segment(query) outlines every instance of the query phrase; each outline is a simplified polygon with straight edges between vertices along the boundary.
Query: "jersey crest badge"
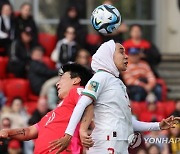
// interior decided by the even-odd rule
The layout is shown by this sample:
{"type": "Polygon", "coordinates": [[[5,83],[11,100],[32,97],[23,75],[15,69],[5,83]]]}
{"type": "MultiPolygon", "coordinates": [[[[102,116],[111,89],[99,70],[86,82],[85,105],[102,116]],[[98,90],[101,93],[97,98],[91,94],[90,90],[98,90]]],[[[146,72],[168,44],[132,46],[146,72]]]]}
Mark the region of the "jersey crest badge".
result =
{"type": "Polygon", "coordinates": [[[89,85],[88,86],[88,90],[92,91],[97,92],[99,85],[99,83],[95,81],[91,81],[89,85]]]}

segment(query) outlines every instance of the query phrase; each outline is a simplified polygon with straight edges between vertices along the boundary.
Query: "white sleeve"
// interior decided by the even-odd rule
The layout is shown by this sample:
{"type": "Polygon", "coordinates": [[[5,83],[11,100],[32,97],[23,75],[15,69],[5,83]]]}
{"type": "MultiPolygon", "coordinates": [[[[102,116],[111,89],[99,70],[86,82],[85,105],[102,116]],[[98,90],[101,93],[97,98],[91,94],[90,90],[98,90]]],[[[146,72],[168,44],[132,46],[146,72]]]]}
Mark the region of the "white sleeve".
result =
{"type": "Polygon", "coordinates": [[[99,95],[100,95],[104,88],[106,84],[106,78],[104,74],[103,73],[105,72],[97,72],[99,73],[95,73],[93,77],[89,80],[85,87],[85,88],[82,93],[84,95],[88,96],[94,100],[95,101],[96,101],[99,95]]]}
{"type": "Polygon", "coordinates": [[[132,123],[134,131],[156,131],[160,130],[159,122],[144,122],[138,121],[134,118],[132,116],[132,123]]]}
{"type": "Polygon", "coordinates": [[[90,97],[86,96],[83,95],[79,100],[73,112],[68,125],[66,130],[65,133],[70,135],[73,136],[75,130],[77,126],[77,125],[80,121],[86,107],[92,103],[93,101],[90,97]]]}

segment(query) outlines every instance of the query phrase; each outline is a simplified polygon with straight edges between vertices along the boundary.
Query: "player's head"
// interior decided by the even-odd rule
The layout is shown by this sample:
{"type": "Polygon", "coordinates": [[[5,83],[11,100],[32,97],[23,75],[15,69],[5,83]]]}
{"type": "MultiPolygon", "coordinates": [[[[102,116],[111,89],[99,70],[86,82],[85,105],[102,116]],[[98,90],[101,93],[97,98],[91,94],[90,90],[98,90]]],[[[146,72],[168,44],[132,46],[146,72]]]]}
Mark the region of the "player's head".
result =
{"type": "Polygon", "coordinates": [[[120,43],[116,43],[112,40],[109,41],[102,44],[94,55],[93,54],[91,65],[92,69],[96,72],[100,69],[105,70],[111,73],[117,77],[119,77],[119,73],[120,71],[124,71],[127,69],[127,65],[128,57],[125,53],[125,49],[120,43]]]}
{"type": "Polygon", "coordinates": [[[113,55],[113,59],[116,66],[119,71],[126,71],[128,62],[128,57],[125,52],[125,48],[119,43],[115,43],[115,51],[113,55]]]}
{"type": "Polygon", "coordinates": [[[88,81],[89,81],[92,76],[92,73],[87,69],[79,64],[73,63],[69,64],[67,64],[63,65],[61,69],[59,71],[60,78],[56,85],[57,87],[58,92],[58,96],[60,99],[64,99],[68,94],[70,90],[73,86],[77,86],[77,85],[81,86],[85,86],[88,81]]]}

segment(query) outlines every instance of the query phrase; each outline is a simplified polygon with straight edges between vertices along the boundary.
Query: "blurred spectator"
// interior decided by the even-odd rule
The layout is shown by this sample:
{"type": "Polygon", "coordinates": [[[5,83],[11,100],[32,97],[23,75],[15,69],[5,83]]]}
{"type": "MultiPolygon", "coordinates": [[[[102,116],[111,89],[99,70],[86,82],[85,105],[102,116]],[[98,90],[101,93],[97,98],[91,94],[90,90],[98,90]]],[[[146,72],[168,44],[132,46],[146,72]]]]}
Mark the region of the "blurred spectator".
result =
{"type": "Polygon", "coordinates": [[[169,153],[174,154],[179,154],[180,152],[180,124],[178,124],[175,128],[171,128],[170,131],[170,133],[169,138],[171,142],[169,144],[169,153]]]}
{"type": "Polygon", "coordinates": [[[9,47],[11,43],[14,38],[14,29],[15,31],[14,26],[15,26],[14,23],[14,19],[12,13],[12,6],[10,4],[6,3],[2,5],[0,16],[0,56],[7,56],[9,51],[9,47]]]}
{"type": "Polygon", "coordinates": [[[153,122],[160,121],[164,118],[166,118],[165,112],[162,112],[165,110],[159,110],[157,104],[158,103],[156,98],[154,94],[150,93],[152,94],[150,94],[146,97],[147,109],[140,114],[140,120],[142,121],[153,122]]]}
{"type": "Polygon", "coordinates": [[[137,151],[137,153],[135,154],[147,154],[147,151],[145,149],[141,148],[137,151]]]}
{"type": "Polygon", "coordinates": [[[148,150],[148,154],[161,154],[161,152],[158,146],[154,144],[153,144],[149,146],[148,150]]]}
{"type": "Polygon", "coordinates": [[[0,0],[0,11],[2,7],[4,4],[10,4],[9,0],[0,0]]]}
{"type": "Polygon", "coordinates": [[[85,43],[86,39],[87,31],[85,26],[84,26],[79,23],[79,13],[78,8],[74,5],[70,5],[67,10],[64,16],[60,19],[60,23],[58,24],[57,33],[58,40],[60,40],[64,38],[64,32],[66,31],[67,27],[72,26],[75,28],[77,36],[76,34],[76,40],[78,43],[79,44],[84,47],[86,42],[85,43]]]}
{"type": "Polygon", "coordinates": [[[171,115],[174,115],[176,117],[180,117],[180,100],[177,100],[176,103],[176,107],[174,111],[171,115]]]}
{"type": "Polygon", "coordinates": [[[38,39],[38,30],[34,20],[31,13],[31,9],[32,9],[30,4],[26,2],[22,4],[20,8],[20,12],[19,17],[18,15],[16,19],[15,34],[16,38],[22,37],[20,35],[20,34],[23,29],[25,29],[25,27],[30,27],[33,31],[32,30],[32,35],[33,41],[37,43],[38,39]]]}
{"type": "Polygon", "coordinates": [[[134,101],[144,101],[147,95],[154,90],[157,96],[158,100],[161,99],[161,92],[159,89],[159,87],[156,88],[156,79],[148,64],[144,61],[141,60],[140,54],[140,50],[136,48],[131,48],[128,50],[129,58],[129,62],[128,66],[127,71],[123,72],[123,77],[124,81],[127,86],[128,91],[130,99],[134,101]]]}
{"type": "Polygon", "coordinates": [[[130,39],[126,40],[123,44],[123,45],[128,52],[129,48],[139,48],[141,51],[141,58],[147,61],[149,64],[152,70],[156,76],[157,78],[158,76],[158,74],[156,68],[159,63],[160,63],[161,59],[161,55],[157,48],[151,43],[148,41],[144,39],[143,40],[142,27],[140,25],[136,24],[135,24],[130,27],[130,39]]]}
{"type": "Polygon", "coordinates": [[[20,38],[19,38],[12,42],[11,49],[10,58],[8,66],[8,71],[12,73],[17,77],[26,77],[27,67],[28,64],[30,60],[30,54],[31,50],[35,45],[32,41],[32,31],[31,27],[25,27],[20,33],[20,38]]]}
{"type": "Polygon", "coordinates": [[[9,118],[5,117],[6,118],[1,119],[0,129],[6,129],[11,128],[11,120],[9,118]]]}
{"type": "Polygon", "coordinates": [[[0,87],[0,112],[1,110],[1,109],[4,105],[6,102],[6,97],[5,97],[3,92],[0,87]]]}
{"type": "Polygon", "coordinates": [[[46,98],[48,103],[49,109],[53,110],[53,109],[57,107],[57,102],[58,104],[59,99],[57,95],[57,90],[56,86],[55,86],[59,79],[59,76],[54,76],[56,77],[53,77],[47,80],[43,85],[41,89],[40,96],[40,98],[46,98]]]}
{"type": "Polygon", "coordinates": [[[43,62],[43,56],[44,52],[43,48],[36,46],[38,47],[33,48],[31,54],[31,61],[29,66],[28,77],[32,91],[34,94],[39,95],[41,88],[44,82],[52,77],[57,75],[58,73],[58,71],[56,70],[49,69],[47,65],[44,63],[43,62]]]}
{"type": "MultiPolygon", "coordinates": [[[[5,117],[6,118],[2,118],[1,121],[0,125],[0,129],[10,129],[11,127],[11,122],[9,118],[5,117]]],[[[8,154],[8,146],[9,140],[7,139],[2,139],[3,143],[3,145],[0,145],[0,153],[3,154],[8,154]]]]}
{"type": "Polygon", "coordinates": [[[39,122],[43,116],[44,116],[50,111],[48,107],[48,104],[46,99],[41,97],[42,98],[39,98],[37,105],[37,109],[34,111],[31,117],[32,118],[30,118],[28,123],[30,124],[28,125],[33,125],[39,122]]]}
{"type": "Polygon", "coordinates": [[[20,128],[25,127],[27,126],[27,122],[29,117],[24,108],[22,99],[18,97],[17,97],[13,99],[12,102],[11,107],[2,113],[2,117],[9,117],[7,118],[11,119],[12,124],[12,128],[20,128]]]}
{"type": "Polygon", "coordinates": [[[90,63],[91,57],[89,52],[85,49],[82,49],[78,50],[76,57],[75,62],[84,66],[90,69],[90,63]]]}
{"type": "Polygon", "coordinates": [[[8,145],[8,154],[21,154],[22,150],[20,142],[18,140],[14,140],[14,139],[10,141],[8,145]]]}
{"type": "MultiPolygon", "coordinates": [[[[112,39],[116,41],[117,42],[122,43],[123,41],[123,34],[127,32],[128,32],[128,27],[125,23],[121,21],[121,24],[118,29],[111,34],[106,35],[102,35],[103,41],[104,42],[112,39]]],[[[103,4],[113,5],[113,1],[111,0],[104,0],[103,4]]]]}
{"type": "Polygon", "coordinates": [[[64,34],[65,36],[65,37],[57,42],[56,46],[51,55],[51,57],[52,61],[56,62],[57,68],[60,68],[60,66],[70,61],[74,61],[75,59],[75,57],[77,50],[78,47],[76,41],[75,42],[76,33],[75,28],[71,26],[68,26],[65,30],[64,34]]]}

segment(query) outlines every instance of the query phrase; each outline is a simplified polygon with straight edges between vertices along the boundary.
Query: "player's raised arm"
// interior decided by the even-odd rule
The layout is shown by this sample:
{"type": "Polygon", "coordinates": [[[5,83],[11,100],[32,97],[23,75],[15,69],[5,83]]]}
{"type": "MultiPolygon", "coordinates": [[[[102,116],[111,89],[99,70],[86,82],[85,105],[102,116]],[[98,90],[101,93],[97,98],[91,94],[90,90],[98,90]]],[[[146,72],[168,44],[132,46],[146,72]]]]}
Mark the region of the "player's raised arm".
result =
{"type": "Polygon", "coordinates": [[[177,117],[171,116],[167,118],[162,120],[161,122],[145,122],[137,121],[136,119],[132,118],[132,122],[134,131],[154,131],[163,130],[171,128],[174,128],[174,124],[177,124],[180,119],[180,117],[177,117]]]}
{"type": "Polygon", "coordinates": [[[0,130],[0,139],[3,138],[7,138],[16,139],[21,141],[25,141],[37,138],[38,134],[38,130],[37,129],[34,125],[26,128],[10,129],[6,129],[0,130]]]}

